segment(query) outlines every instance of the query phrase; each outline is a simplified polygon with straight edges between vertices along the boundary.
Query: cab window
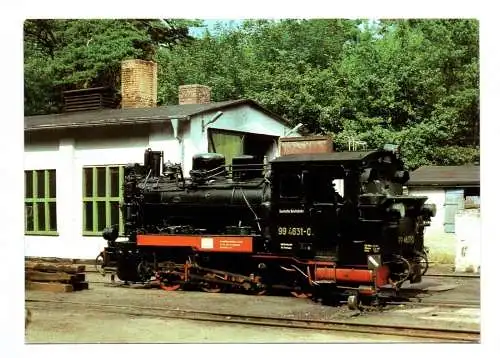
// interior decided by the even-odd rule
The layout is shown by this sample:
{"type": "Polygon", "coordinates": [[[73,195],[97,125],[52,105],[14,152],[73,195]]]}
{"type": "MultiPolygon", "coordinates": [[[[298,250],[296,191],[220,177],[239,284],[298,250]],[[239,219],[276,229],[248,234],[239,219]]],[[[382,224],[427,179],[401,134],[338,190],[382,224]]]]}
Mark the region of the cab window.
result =
{"type": "Polygon", "coordinates": [[[283,173],[280,178],[280,198],[299,198],[301,191],[301,178],[299,174],[295,173],[283,173]]]}

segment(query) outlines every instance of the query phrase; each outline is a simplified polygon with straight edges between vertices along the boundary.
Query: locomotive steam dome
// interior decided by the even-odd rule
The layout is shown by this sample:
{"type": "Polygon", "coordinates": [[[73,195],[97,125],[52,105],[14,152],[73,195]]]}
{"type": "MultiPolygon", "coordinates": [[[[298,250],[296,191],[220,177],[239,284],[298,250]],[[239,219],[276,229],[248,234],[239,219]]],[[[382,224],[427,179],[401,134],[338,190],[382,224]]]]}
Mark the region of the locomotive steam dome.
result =
{"type": "Polygon", "coordinates": [[[225,156],[219,153],[205,153],[201,154],[193,155],[192,170],[199,171],[208,171],[225,165],[225,156]]]}

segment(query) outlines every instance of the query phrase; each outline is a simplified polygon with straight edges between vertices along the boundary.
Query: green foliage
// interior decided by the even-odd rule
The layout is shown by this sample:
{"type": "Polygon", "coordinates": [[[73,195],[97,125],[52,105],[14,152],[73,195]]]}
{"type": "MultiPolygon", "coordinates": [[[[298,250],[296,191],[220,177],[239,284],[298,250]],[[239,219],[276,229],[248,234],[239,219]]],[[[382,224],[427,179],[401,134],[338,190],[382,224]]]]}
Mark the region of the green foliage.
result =
{"type": "Polygon", "coordinates": [[[384,141],[391,141],[401,145],[403,154],[410,168],[426,164],[456,165],[477,161],[479,156],[479,82],[478,59],[478,22],[471,20],[402,20],[398,21],[383,21],[382,25],[361,36],[358,42],[350,45],[342,61],[340,73],[350,80],[347,99],[344,105],[352,116],[344,119],[344,135],[339,136],[345,147],[347,134],[366,141],[372,146],[379,145],[384,141]]]}
{"type": "Polygon", "coordinates": [[[405,161],[411,169],[428,164],[446,165],[470,163],[479,160],[479,46],[478,21],[465,19],[455,20],[401,20],[363,21],[314,19],[310,20],[247,20],[238,28],[218,26],[213,33],[207,32],[200,38],[187,41],[187,26],[198,24],[175,19],[171,27],[158,20],[35,20],[25,22],[25,80],[27,111],[49,112],[56,102],[54,88],[111,83],[116,80],[119,61],[129,57],[155,59],[158,63],[158,99],[160,104],[177,104],[179,85],[198,83],[211,86],[213,101],[243,98],[251,98],[295,124],[300,122],[312,133],[332,135],[339,148],[346,148],[350,139],[366,141],[371,148],[389,142],[400,144],[405,161]]]}
{"type": "Polygon", "coordinates": [[[119,82],[119,66],[122,59],[135,58],[149,60],[153,58],[158,48],[178,44],[189,39],[187,26],[197,23],[177,20],[116,20],[95,19],[91,20],[26,20],[24,24],[25,70],[25,114],[34,114],[57,111],[61,101],[60,90],[96,86],[116,86],[119,82]]]}

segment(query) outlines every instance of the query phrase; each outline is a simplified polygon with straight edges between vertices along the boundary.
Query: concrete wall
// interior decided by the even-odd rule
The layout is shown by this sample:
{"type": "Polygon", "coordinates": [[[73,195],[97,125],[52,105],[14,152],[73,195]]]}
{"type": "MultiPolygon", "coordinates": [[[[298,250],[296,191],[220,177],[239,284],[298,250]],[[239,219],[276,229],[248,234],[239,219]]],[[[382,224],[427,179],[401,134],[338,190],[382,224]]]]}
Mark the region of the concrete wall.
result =
{"type": "Polygon", "coordinates": [[[430,261],[437,261],[445,263],[453,263],[455,258],[455,254],[456,238],[455,234],[444,232],[445,203],[445,190],[442,188],[409,188],[409,195],[424,196],[428,197],[427,203],[432,203],[436,205],[436,216],[432,218],[431,225],[425,228],[425,244],[429,249],[430,261]]]}

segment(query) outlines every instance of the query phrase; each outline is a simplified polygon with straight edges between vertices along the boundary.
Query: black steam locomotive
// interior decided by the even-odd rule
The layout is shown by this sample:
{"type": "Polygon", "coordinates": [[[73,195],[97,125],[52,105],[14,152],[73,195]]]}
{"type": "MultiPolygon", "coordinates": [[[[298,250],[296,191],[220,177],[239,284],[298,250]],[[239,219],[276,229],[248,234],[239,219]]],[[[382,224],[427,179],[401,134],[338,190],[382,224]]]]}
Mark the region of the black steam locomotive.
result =
{"type": "Polygon", "coordinates": [[[119,241],[117,227],[108,228],[102,233],[108,244],[101,257],[101,268],[113,269],[120,280],[131,282],[145,282],[154,278],[164,290],[175,290],[184,286],[195,286],[209,292],[236,290],[257,294],[272,290],[286,290],[298,297],[318,297],[347,295],[350,306],[357,306],[360,298],[376,302],[387,292],[399,288],[404,281],[419,282],[428,267],[424,244],[424,228],[435,214],[435,206],[424,203],[427,198],[403,195],[403,185],[409,178],[395,146],[386,146],[383,150],[285,155],[267,163],[258,163],[253,156],[236,156],[230,165],[226,165],[224,156],[215,152],[194,156],[189,178],[184,177],[180,164],[163,164],[163,153],[147,149],[143,165],[136,164],[125,167],[124,202],[122,206],[127,241],[119,241]],[[336,189],[335,183],[343,183],[343,193],[336,189]]]}

